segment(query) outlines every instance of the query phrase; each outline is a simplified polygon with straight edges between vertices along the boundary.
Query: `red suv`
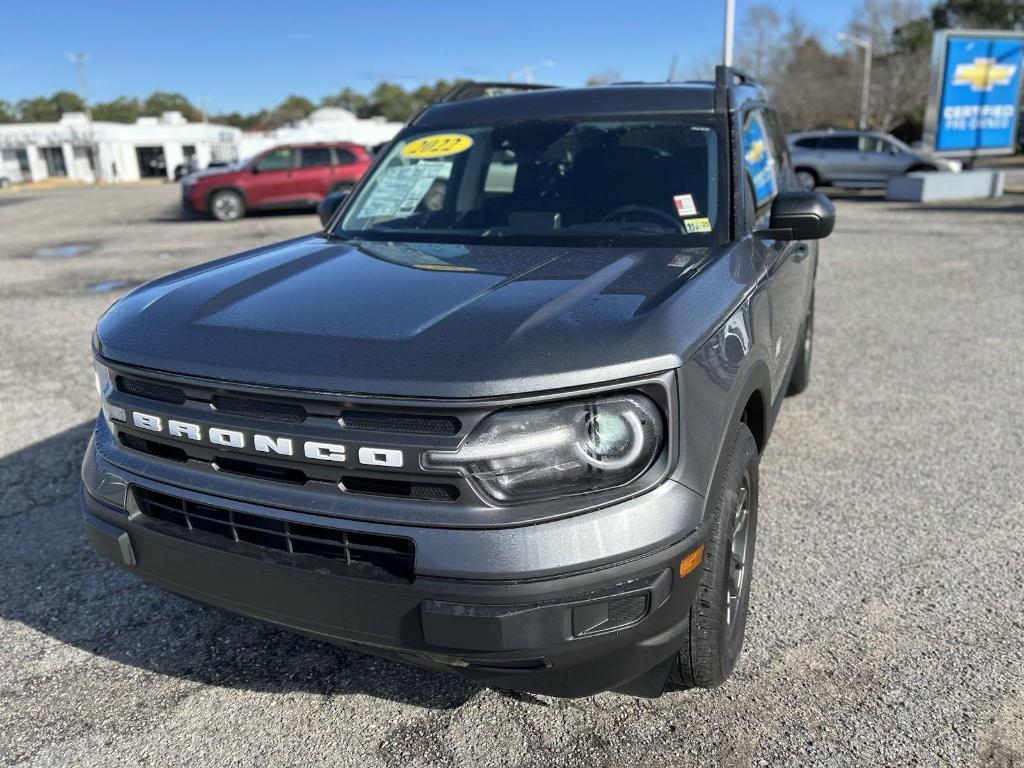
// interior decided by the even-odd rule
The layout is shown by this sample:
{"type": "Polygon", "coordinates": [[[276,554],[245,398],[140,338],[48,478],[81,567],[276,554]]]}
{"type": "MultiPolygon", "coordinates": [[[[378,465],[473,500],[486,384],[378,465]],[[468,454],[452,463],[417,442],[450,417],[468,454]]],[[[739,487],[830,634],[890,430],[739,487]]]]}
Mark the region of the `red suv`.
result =
{"type": "Polygon", "coordinates": [[[186,209],[208,213],[218,220],[229,221],[243,217],[248,210],[279,208],[314,207],[330,192],[351,188],[358,181],[370,164],[372,158],[365,147],[349,143],[282,145],[263,152],[241,166],[237,165],[186,176],[182,181],[182,199],[186,209]]]}

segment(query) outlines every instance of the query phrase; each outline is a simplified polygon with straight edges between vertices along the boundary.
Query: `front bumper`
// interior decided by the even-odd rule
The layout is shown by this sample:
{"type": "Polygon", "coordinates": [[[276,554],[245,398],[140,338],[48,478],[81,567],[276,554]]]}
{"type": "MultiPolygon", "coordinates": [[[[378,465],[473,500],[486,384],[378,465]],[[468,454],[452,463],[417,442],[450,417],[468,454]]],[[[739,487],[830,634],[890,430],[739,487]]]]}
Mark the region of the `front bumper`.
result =
{"type": "MultiPolygon", "coordinates": [[[[186,531],[176,536],[141,512],[132,495],[140,489],[193,498],[207,504],[253,512],[253,504],[172,486],[116,467],[97,456],[91,443],[83,469],[82,506],[88,537],[94,549],[122,567],[171,592],[321,639],[422,666],[455,672],[483,684],[561,696],[583,696],[614,688],[656,696],[667,664],[679,646],[683,624],[696,590],[696,572],[681,579],[678,562],[701,542],[699,529],[681,530],[677,541],[613,562],[563,564],[558,573],[540,567],[543,577],[524,578],[521,552],[509,557],[507,571],[493,570],[488,578],[456,578],[423,572],[420,563],[438,560],[429,551],[462,545],[465,531],[377,525],[305,515],[299,517],[352,530],[383,530],[413,539],[417,545],[416,574],[410,583],[390,583],[291,566],[279,558],[254,556],[251,550],[212,546],[186,531]]],[[[704,500],[670,480],[662,494],[671,494],[673,503],[688,507],[679,519],[699,519],[704,500]]],[[[565,525],[576,520],[581,528],[594,513],[531,528],[570,538],[565,525]]],[[[479,531],[483,536],[511,537],[522,528],[479,531]]],[[[285,510],[266,508],[263,514],[297,516],[285,510]]]]}

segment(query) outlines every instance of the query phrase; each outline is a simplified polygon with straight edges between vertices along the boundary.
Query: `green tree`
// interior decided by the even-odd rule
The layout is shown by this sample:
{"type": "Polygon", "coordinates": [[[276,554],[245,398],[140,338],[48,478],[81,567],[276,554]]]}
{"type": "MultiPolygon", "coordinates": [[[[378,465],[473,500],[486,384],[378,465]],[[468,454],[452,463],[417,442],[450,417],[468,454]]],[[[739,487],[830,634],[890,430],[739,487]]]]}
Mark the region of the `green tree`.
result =
{"type": "Polygon", "coordinates": [[[413,107],[409,94],[398,84],[382,81],[372,91],[369,98],[370,104],[368,110],[368,116],[381,116],[390,121],[404,122],[413,114],[413,107]]]}
{"type": "Polygon", "coordinates": [[[21,122],[55,122],[61,117],[54,103],[46,97],[37,97],[30,99],[24,99],[17,102],[15,110],[21,122]]]}
{"type": "Polygon", "coordinates": [[[266,115],[264,122],[266,128],[277,128],[287,124],[297,122],[305,118],[315,109],[315,105],[305,97],[292,94],[266,115]]]}
{"type": "Polygon", "coordinates": [[[0,123],[11,123],[16,121],[16,117],[13,106],[8,102],[0,99],[0,123]]]}
{"type": "Polygon", "coordinates": [[[998,29],[1024,29],[1024,0],[941,0],[932,7],[932,19],[937,29],[964,27],[969,28],[998,29]]]}
{"type": "Polygon", "coordinates": [[[167,111],[180,111],[189,121],[197,121],[201,119],[201,115],[183,94],[172,92],[167,92],[155,91],[142,104],[139,114],[145,116],[158,116],[167,111]]]}
{"type": "Polygon", "coordinates": [[[139,116],[140,106],[138,100],[125,96],[121,96],[109,102],[99,103],[92,107],[91,113],[94,120],[124,123],[134,123],[139,116]]]}
{"type": "Polygon", "coordinates": [[[51,96],[50,100],[59,114],[62,115],[68,112],[86,112],[86,107],[85,103],[79,95],[69,91],[58,91],[51,96]]]}
{"type": "Polygon", "coordinates": [[[366,95],[360,93],[346,86],[336,94],[324,97],[321,102],[321,106],[330,107],[337,107],[345,109],[360,117],[366,117],[368,112],[369,104],[369,100],[366,95]]]}

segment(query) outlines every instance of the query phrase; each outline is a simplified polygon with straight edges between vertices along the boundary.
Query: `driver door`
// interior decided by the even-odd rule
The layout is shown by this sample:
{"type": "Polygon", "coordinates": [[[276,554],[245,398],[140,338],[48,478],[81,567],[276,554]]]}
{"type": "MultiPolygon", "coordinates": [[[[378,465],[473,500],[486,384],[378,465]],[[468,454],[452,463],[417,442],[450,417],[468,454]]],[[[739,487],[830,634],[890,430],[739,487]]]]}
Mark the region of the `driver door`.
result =
{"type": "Polygon", "coordinates": [[[298,195],[294,175],[298,151],[289,147],[281,147],[267,152],[259,157],[252,165],[246,191],[250,207],[271,207],[279,205],[286,205],[294,201],[298,195]]]}

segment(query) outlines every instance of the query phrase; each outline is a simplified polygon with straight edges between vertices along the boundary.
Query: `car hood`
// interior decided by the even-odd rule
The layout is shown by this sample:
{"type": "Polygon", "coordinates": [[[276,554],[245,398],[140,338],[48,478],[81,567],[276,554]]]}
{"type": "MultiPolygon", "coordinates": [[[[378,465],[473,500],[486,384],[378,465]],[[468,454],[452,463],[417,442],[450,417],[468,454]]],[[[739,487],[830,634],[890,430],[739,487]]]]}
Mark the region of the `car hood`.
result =
{"type": "Polygon", "coordinates": [[[546,390],[641,375],[677,367],[714,328],[754,276],[733,265],[751,262],[749,257],[721,259],[724,248],[558,248],[333,241],[316,234],[206,264],[143,285],[110,308],[98,323],[96,341],[100,355],[115,362],[213,379],[312,390],[412,397],[483,397],[546,390]]]}

